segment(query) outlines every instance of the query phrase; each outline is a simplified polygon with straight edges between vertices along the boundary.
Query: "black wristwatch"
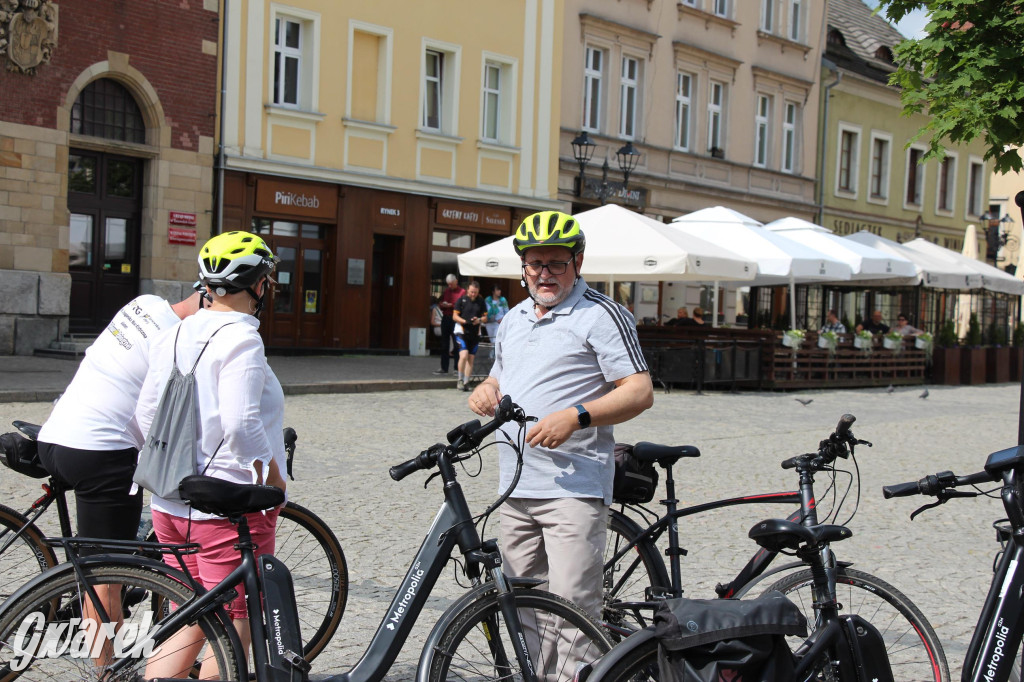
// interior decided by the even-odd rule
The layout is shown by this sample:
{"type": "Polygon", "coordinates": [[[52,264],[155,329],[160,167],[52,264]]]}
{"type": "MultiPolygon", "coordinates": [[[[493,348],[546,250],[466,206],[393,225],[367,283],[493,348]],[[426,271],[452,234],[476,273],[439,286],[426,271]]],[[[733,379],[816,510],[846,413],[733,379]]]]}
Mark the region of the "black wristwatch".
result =
{"type": "Polygon", "coordinates": [[[588,428],[591,424],[591,415],[580,403],[574,406],[578,413],[577,419],[580,428],[583,429],[588,428]]]}

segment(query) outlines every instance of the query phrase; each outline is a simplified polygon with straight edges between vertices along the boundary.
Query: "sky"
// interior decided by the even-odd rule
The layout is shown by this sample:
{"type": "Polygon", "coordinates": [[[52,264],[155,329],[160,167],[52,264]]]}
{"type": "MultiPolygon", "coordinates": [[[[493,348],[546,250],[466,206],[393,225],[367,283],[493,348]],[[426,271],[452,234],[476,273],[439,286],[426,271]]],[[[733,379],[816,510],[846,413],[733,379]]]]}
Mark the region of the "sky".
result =
{"type": "MultiPolygon", "coordinates": [[[[924,29],[928,22],[927,16],[923,10],[914,10],[905,17],[902,21],[895,25],[897,29],[906,37],[911,38],[920,38],[926,35],[924,29]]],[[[865,0],[866,4],[874,9],[878,4],[877,0],[865,0]]]]}

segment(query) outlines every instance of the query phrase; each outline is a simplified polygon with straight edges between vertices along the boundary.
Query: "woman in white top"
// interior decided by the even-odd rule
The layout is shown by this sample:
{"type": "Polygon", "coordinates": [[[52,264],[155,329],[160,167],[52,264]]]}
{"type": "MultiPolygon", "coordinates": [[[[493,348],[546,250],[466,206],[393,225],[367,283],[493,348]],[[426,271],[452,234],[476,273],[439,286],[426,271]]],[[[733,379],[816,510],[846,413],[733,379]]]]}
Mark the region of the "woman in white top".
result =
{"type": "MultiPolygon", "coordinates": [[[[199,273],[212,303],[183,322],[178,329],[159,338],[151,350],[150,367],[140,395],[137,417],[142,434],[148,433],[174,360],[183,374],[195,366],[199,420],[196,470],[209,476],[244,483],[270,484],[284,489],[285,454],[282,435],[284,400],[282,387],[266,361],[257,317],[271,285],[275,258],[260,236],[235,230],[210,239],[199,253],[199,273]]],[[[202,546],[198,554],[185,555],[189,571],[206,587],[212,587],[240,564],[236,529],[227,519],[194,511],[185,503],[152,496],[153,526],[161,543],[197,542],[202,546]]],[[[150,660],[145,677],[186,677],[204,641],[197,627],[163,648],[182,653],[150,660]]],[[[252,534],[262,553],[273,553],[277,510],[247,516],[252,534]]],[[[238,585],[239,597],[227,607],[243,643],[248,647],[250,636],[243,589],[238,585]]],[[[167,561],[177,568],[174,556],[167,561]]],[[[203,668],[202,677],[212,672],[203,668]]]]}

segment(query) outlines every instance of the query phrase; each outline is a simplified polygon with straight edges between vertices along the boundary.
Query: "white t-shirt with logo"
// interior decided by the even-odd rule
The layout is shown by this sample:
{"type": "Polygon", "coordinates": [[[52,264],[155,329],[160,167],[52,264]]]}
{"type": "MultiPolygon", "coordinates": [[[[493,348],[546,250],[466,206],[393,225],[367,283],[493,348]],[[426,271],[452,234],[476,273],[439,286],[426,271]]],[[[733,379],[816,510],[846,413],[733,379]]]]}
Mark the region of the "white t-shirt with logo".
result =
{"type": "Polygon", "coordinates": [[[181,320],[166,300],[154,295],[141,295],[120,310],[88,349],[71,383],[58,401],[39,434],[40,441],[78,449],[102,451],[141,447],[142,436],[135,418],[135,412],[140,392],[148,370],[150,345],[155,338],[178,324],[181,320]]]}

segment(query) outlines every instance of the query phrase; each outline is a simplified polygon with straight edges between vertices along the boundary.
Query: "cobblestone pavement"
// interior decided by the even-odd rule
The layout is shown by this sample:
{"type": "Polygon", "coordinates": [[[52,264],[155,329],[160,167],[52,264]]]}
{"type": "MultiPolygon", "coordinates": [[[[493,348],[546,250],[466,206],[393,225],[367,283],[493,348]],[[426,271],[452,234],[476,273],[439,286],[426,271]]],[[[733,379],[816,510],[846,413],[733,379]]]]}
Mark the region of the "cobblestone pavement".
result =
{"type": "MultiPolygon", "coordinates": [[[[857,415],[855,434],[876,444],[859,450],[861,494],[857,516],[850,524],[855,536],[835,548],[839,557],[894,584],[912,599],[930,619],[942,639],[955,680],[990,579],[995,545],[991,522],[1003,515],[998,499],[955,500],[910,522],[908,516],[921,498],[884,501],[879,487],[947,469],[961,474],[980,470],[988,453],[1015,444],[1020,387],[1005,385],[929,389],[930,397],[920,400],[921,387],[898,389],[891,395],[880,389],[802,392],[800,398],[814,400],[805,407],[790,394],[656,394],[654,408],[616,430],[617,440],[698,445],[703,457],[676,466],[677,488],[685,505],[736,495],[796,488],[794,474],[777,466],[783,458],[814,449],[845,411],[857,415]]],[[[289,496],[321,515],[337,534],[347,557],[351,584],[348,605],[339,633],[313,666],[314,680],[352,666],[369,641],[442,499],[436,482],[424,490],[422,473],[395,484],[386,469],[440,440],[448,429],[473,416],[465,406],[466,394],[447,389],[364,394],[288,396],[285,421],[299,431],[294,483],[290,483],[289,496]]],[[[756,548],[745,533],[758,520],[790,511],[767,506],[734,508],[697,517],[681,528],[688,555],[684,560],[684,579],[690,596],[713,596],[712,585],[733,575],[756,548]]],[[[388,680],[411,680],[424,637],[443,610],[462,592],[450,569],[442,575],[433,598],[388,680]]],[[[486,449],[480,478],[461,477],[473,509],[479,512],[496,497],[496,466],[486,449]]],[[[26,504],[37,495],[37,483],[5,471],[0,479],[0,494],[8,505],[26,504]]],[[[44,420],[50,406],[45,403],[0,403],[0,425],[13,419],[44,420]]],[[[823,509],[829,507],[821,486],[818,490],[823,509]]]]}

